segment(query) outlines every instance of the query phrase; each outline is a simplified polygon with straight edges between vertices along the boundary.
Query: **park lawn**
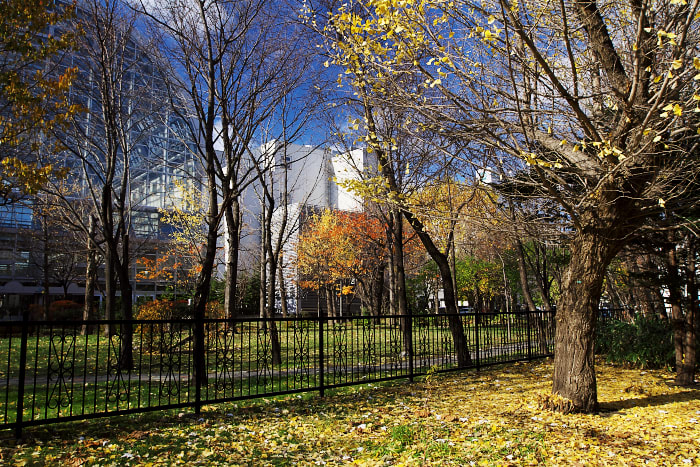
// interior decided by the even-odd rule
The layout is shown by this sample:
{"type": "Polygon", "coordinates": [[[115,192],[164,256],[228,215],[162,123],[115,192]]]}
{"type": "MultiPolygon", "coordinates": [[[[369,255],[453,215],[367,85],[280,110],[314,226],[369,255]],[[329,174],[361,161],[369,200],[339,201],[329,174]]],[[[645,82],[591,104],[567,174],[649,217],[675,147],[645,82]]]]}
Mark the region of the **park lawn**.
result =
{"type": "Polygon", "coordinates": [[[601,363],[597,366],[600,413],[596,415],[562,415],[541,408],[551,383],[552,362],[540,361],[466,372],[431,375],[415,383],[404,382],[342,389],[322,399],[313,394],[205,407],[200,417],[186,413],[160,412],[26,429],[26,443],[16,446],[10,432],[0,432],[0,463],[7,465],[137,465],[201,464],[206,465],[342,465],[346,464],[381,465],[700,465],[700,389],[679,388],[672,384],[673,375],[665,371],[626,369],[601,363]]]}

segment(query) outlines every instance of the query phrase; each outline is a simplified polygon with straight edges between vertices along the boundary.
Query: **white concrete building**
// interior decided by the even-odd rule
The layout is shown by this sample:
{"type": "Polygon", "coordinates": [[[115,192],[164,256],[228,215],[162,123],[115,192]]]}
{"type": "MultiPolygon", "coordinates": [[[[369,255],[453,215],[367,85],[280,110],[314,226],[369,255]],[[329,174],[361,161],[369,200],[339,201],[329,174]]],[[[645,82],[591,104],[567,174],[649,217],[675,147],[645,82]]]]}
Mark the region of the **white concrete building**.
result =
{"type": "Polygon", "coordinates": [[[359,212],[364,209],[364,201],[343,185],[346,181],[375,175],[376,161],[363,148],[357,148],[343,153],[331,149],[307,145],[289,144],[274,141],[260,146],[261,160],[267,160],[267,170],[263,180],[256,181],[247,188],[242,196],[243,214],[243,227],[241,235],[240,269],[251,271],[259,266],[261,247],[261,221],[264,210],[269,206],[263,206],[264,194],[263,181],[274,194],[273,230],[279,231],[286,215],[286,226],[283,238],[282,258],[286,288],[289,294],[288,307],[291,312],[298,308],[298,297],[296,293],[296,271],[294,261],[299,231],[305,219],[312,213],[328,209],[359,212]]]}

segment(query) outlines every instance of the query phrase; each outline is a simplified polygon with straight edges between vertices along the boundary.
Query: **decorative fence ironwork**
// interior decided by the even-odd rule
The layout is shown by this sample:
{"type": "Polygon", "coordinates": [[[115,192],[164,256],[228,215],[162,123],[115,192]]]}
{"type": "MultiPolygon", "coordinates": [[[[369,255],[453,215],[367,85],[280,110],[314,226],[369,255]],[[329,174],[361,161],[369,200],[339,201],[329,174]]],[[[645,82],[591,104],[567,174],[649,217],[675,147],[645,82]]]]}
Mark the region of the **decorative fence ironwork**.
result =
{"type": "Polygon", "coordinates": [[[198,413],[202,405],[244,399],[318,390],[323,396],[325,389],[422,375],[430,371],[449,371],[551,356],[553,351],[554,322],[552,313],[518,311],[507,313],[458,314],[469,355],[468,364],[459,365],[454,342],[454,317],[451,328],[447,314],[406,316],[285,318],[264,319],[112,320],[50,322],[29,320],[0,322],[0,375],[0,429],[14,429],[18,438],[26,426],[165,409],[191,407],[198,413]],[[129,329],[132,333],[131,366],[121,339],[129,329]],[[197,355],[196,348],[204,349],[204,355],[197,355]]]}

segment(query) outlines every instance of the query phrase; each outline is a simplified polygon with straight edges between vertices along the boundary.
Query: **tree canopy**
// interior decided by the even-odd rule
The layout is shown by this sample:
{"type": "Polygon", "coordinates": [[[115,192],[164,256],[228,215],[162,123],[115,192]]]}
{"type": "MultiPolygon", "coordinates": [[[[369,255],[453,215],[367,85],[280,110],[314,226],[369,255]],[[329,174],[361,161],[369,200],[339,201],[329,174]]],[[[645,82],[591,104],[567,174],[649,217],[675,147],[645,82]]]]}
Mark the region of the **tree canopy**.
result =
{"type": "Polygon", "coordinates": [[[45,0],[7,0],[0,3],[0,102],[0,195],[4,201],[9,201],[13,195],[33,194],[53,176],[62,174],[64,171],[54,165],[48,156],[41,156],[39,149],[40,133],[64,124],[71,116],[80,110],[79,106],[68,101],[68,93],[76,72],[74,68],[56,69],[53,59],[73,47],[80,29],[64,30],[55,26],[73,15],[73,10],[70,6],[64,9],[53,7],[53,3],[45,0]]]}
{"type": "MultiPolygon", "coordinates": [[[[330,61],[343,68],[338,82],[350,84],[359,99],[365,101],[364,122],[367,144],[390,154],[394,141],[376,133],[378,109],[399,109],[405,117],[401,131],[431,146],[435,165],[442,162],[447,151],[452,161],[461,161],[460,176],[476,177],[480,168],[491,167],[523,195],[552,201],[566,220],[571,259],[563,278],[557,317],[556,355],[553,392],[572,402],[573,410],[591,411],[597,408],[592,346],[597,310],[606,268],[622,247],[650,228],[671,227],[692,223],[684,214],[697,203],[698,143],[700,139],[697,116],[700,80],[698,1],[527,1],[366,0],[346,2],[332,11],[324,26],[330,61]]],[[[318,15],[310,5],[306,15],[318,15]]]]}

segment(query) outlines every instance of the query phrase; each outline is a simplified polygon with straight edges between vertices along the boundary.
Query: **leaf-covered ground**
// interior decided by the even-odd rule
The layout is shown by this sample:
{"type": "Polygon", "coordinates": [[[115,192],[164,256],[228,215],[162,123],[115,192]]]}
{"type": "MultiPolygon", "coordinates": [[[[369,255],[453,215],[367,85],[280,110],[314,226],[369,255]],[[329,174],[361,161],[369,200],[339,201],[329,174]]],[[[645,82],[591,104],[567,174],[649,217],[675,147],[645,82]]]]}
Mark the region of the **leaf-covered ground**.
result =
{"type": "Polygon", "coordinates": [[[541,401],[551,384],[552,362],[540,362],[468,372],[434,375],[413,384],[406,382],[380,387],[366,385],[322,398],[310,395],[206,407],[201,416],[164,413],[114,418],[28,429],[25,444],[15,445],[10,432],[0,433],[0,464],[121,465],[160,465],[183,464],[225,465],[445,465],[700,465],[700,389],[679,388],[672,385],[672,373],[626,369],[599,364],[598,388],[602,411],[596,415],[562,415],[541,409],[541,401]]]}

